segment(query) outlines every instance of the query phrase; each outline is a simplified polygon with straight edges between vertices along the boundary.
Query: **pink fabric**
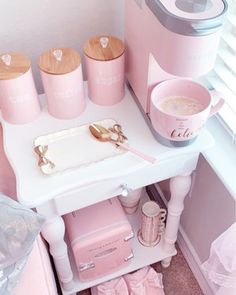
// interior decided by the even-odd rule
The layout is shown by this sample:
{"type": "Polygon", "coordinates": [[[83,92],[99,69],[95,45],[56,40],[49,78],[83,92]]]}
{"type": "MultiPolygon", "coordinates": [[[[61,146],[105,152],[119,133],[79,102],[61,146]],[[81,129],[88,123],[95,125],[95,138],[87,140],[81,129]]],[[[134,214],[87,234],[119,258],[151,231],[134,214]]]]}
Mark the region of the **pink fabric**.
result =
{"type": "Polygon", "coordinates": [[[16,288],[14,295],[54,295],[58,294],[55,281],[54,276],[49,257],[46,247],[40,235],[35,243],[34,247],[32,251],[29,256],[28,260],[26,264],[19,282],[16,288]]]}
{"type": "Polygon", "coordinates": [[[16,199],[16,186],[15,177],[14,173],[6,156],[4,151],[3,142],[3,133],[1,123],[0,125],[0,192],[15,199],[16,199]]]}
{"type": "Polygon", "coordinates": [[[163,295],[165,294],[163,288],[162,278],[162,274],[158,273],[152,268],[148,266],[143,268],[139,270],[134,273],[125,275],[124,278],[127,284],[129,292],[130,295],[163,295]]]}
{"type": "Polygon", "coordinates": [[[92,295],[127,295],[129,294],[128,291],[125,281],[123,277],[119,277],[121,278],[114,279],[106,282],[97,286],[91,288],[92,295]]]}

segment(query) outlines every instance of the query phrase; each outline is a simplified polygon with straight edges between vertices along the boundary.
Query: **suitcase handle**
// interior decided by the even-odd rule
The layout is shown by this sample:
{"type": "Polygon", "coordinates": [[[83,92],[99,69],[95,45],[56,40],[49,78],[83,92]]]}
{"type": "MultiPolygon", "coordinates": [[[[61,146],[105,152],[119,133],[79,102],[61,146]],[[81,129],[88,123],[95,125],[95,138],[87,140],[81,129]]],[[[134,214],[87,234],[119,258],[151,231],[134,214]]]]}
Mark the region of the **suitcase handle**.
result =
{"type": "Polygon", "coordinates": [[[94,256],[94,257],[100,259],[98,258],[103,258],[110,255],[114,253],[117,249],[116,247],[112,247],[114,248],[110,248],[106,250],[103,250],[105,251],[99,253],[94,256]]]}

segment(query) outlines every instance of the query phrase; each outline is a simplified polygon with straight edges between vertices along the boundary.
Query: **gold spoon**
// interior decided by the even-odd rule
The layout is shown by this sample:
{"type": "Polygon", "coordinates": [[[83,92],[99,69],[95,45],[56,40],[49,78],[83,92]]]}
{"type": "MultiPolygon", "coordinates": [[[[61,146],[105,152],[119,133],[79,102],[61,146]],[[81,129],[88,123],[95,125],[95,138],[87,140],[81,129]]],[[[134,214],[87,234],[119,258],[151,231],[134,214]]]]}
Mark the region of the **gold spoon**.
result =
{"type": "Polygon", "coordinates": [[[153,164],[156,160],[155,158],[145,154],[133,148],[132,148],[125,144],[116,140],[112,139],[112,135],[111,131],[100,125],[96,124],[91,124],[89,127],[89,129],[92,135],[98,140],[102,142],[110,142],[119,146],[135,154],[145,160],[153,164]]]}
{"type": "Polygon", "coordinates": [[[102,126],[97,124],[91,124],[89,127],[89,129],[93,136],[100,141],[106,142],[111,140],[112,138],[111,132],[109,130],[102,126]]]}

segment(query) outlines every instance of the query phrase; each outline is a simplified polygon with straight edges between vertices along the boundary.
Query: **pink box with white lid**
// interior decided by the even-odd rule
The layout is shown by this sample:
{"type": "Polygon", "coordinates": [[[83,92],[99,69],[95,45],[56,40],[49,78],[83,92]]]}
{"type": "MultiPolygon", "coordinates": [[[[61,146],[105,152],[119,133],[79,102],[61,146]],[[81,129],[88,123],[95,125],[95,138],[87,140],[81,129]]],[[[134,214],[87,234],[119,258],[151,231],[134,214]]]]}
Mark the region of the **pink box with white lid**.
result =
{"type": "Polygon", "coordinates": [[[131,226],[117,198],[110,199],[73,212],[64,216],[67,234],[70,241],[78,271],[78,274],[81,281],[84,281],[97,278],[106,274],[109,274],[126,265],[133,256],[132,252],[130,239],[134,236],[131,226]]]}

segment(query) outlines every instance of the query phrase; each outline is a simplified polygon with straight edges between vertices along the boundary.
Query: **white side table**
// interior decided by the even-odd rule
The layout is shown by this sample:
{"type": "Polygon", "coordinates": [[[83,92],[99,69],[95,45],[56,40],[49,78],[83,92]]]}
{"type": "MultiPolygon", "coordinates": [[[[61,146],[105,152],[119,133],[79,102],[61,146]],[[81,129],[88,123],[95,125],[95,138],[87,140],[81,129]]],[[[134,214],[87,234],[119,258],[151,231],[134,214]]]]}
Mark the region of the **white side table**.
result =
{"type": "MultiPolygon", "coordinates": [[[[34,208],[46,217],[47,221],[42,232],[44,237],[50,245],[50,252],[54,259],[58,275],[64,294],[73,294],[79,291],[126,273],[133,271],[148,264],[161,261],[163,266],[169,266],[172,256],[176,254],[175,244],[177,237],[180,216],[184,207],[183,203],[191,185],[191,173],[196,167],[200,152],[213,145],[214,141],[211,135],[205,129],[191,146],[180,148],[169,148],[160,144],[155,140],[135,103],[127,89],[125,99],[115,106],[103,107],[95,105],[87,98],[87,108],[81,116],[72,120],[58,120],[49,115],[45,107],[35,122],[23,125],[12,125],[2,120],[4,136],[4,146],[6,154],[16,175],[18,201],[27,207],[34,208]],[[131,189],[135,189],[170,178],[171,199],[168,205],[168,214],[165,234],[161,241],[156,247],[150,248],[142,246],[135,237],[133,244],[135,259],[126,267],[112,274],[96,280],[87,282],[80,282],[76,274],[73,258],[68,256],[68,248],[64,238],[65,228],[62,215],[103,200],[119,195],[123,184],[127,184],[131,189]],[[120,156],[85,167],[49,176],[43,175],[37,166],[37,159],[33,151],[33,141],[38,136],[81,125],[107,118],[113,118],[123,126],[124,133],[128,136],[130,145],[149,155],[155,156],[157,160],[154,165],[146,162],[129,152],[120,156]]],[[[139,218],[138,214],[129,217],[135,231],[139,225],[139,218]]],[[[40,99],[44,101],[43,94],[40,99]]]]}

